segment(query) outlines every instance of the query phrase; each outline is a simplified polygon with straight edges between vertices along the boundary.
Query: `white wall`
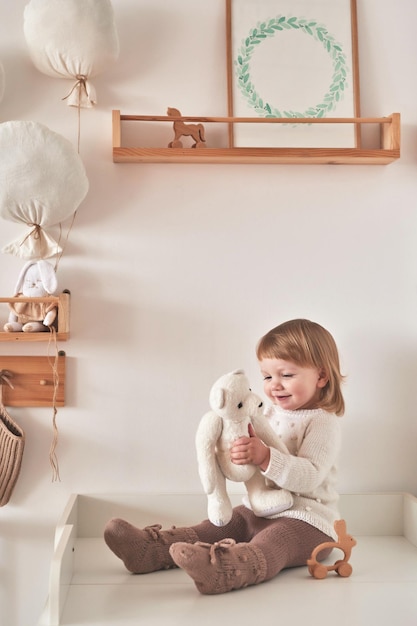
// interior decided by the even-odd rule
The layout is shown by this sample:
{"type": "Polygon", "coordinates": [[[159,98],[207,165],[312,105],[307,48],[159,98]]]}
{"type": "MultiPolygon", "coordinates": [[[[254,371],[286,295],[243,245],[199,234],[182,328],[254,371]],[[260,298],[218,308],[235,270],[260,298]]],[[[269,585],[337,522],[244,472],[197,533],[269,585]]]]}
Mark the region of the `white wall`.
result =
{"type": "MultiPolygon", "coordinates": [[[[340,491],[395,490],[417,492],[415,391],[417,328],[417,175],[417,85],[415,80],[417,3],[413,0],[400,0],[381,12],[381,0],[358,0],[362,115],[379,116],[402,112],[402,158],[389,166],[162,165],[113,163],[111,153],[111,110],[116,108],[127,114],[164,114],[167,106],[175,106],[188,115],[226,115],[223,0],[112,0],[122,47],[119,62],[94,80],[100,101],[95,109],[81,112],[81,153],[90,182],[90,192],[80,208],[58,273],[60,288],[71,290],[71,339],[59,346],[67,353],[66,406],[58,411],[60,482],[53,484],[48,459],[52,414],[50,409],[9,409],[27,433],[23,467],[10,504],[0,510],[0,616],[4,626],[35,626],[46,597],[54,527],[70,492],[200,492],[193,442],[196,425],[207,408],[207,392],[216,377],[238,366],[246,369],[257,392],[263,390],[253,349],[258,338],[277,323],[293,317],[308,317],[325,325],[336,337],[347,377],[344,451],[340,460],[340,491]]],[[[6,94],[0,106],[0,120],[37,120],[77,144],[77,111],[62,102],[72,83],[46,76],[35,70],[28,55],[22,29],[25,0],[0,0],[0,54],[7,76],[6,94]]],[[[5,254],[1,255],[0,296],[11,295],[23,261],[5,254]]],[[[0,343],[0,354],[44,355],[48,345],[0,343]]],[[[0,246],[22,233],[21,226],[1,220],[0,246]]]]}

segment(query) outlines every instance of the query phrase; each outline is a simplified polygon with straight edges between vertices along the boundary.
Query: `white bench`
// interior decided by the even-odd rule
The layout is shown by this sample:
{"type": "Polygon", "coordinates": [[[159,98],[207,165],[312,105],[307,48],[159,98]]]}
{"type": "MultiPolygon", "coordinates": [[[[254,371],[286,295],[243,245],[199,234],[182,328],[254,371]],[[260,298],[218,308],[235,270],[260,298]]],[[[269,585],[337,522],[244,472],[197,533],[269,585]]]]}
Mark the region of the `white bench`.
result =
{"type": "MultiPolygon", "coordinates": [[[[176,569],[135,576],[125,570],[122,562],[114,556],[104,543],[102,529],[111,517],[121,517],[140,527],[159,522],[165,527],[195,524],[206,517],[206,497],[200,494],[72,495],[56,528],[54,551],[50,573],[49,596],[38,626],[84,626],[89,624],[99,626],[172,626],[211,626],[232,621],[240,626],[253,626],[253,622],[318,626],[393,626],[417,626],[417,498],[404,493],[342,495],[340,504],[342,517],[347,521],[347,530],[358,542],[349,561],[354,569],[350,578],[342,578],[332,572],[323,580],[312,579],[305,567],[282,571],[274,580],[243,590],[215,596],[203,596],[196,589],[192,581],[182,570],[176,569]]],[[[332,563],[341,556],[336,549],[328,561],[332,563]]],[[[240,504],[240,495],[232,495],[233,504],[240,504]]]]}

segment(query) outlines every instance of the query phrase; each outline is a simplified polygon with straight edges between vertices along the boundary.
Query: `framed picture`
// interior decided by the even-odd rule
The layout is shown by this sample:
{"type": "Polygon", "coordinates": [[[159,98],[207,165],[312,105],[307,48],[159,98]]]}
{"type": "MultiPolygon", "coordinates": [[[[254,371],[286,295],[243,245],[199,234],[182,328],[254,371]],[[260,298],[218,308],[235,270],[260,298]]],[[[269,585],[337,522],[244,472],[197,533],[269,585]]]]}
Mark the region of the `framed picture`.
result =
{"type": "MultiPolygon", "coordinates": [[[[359,81],[356,0],[226,0],[228,116],[236,118],[359,118],[359,81]]],[[[359,147],[359,125],[352,123],[237,123],[230,124],[229,141],[232,147],[359,147]]]]}

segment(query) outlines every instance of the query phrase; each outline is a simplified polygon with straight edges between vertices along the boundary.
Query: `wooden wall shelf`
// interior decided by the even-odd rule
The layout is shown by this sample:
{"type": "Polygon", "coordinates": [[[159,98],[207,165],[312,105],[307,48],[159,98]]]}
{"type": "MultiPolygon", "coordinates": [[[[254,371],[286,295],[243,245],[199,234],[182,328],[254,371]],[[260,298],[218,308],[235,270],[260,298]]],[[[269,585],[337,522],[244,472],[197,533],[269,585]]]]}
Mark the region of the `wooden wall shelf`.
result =
{"type": "Polygon", "coordinates": [[[220,117],[183,117],[177,119],[187,122],[232,124],[237,123],[264,123],[273,124],[277,123],[318,124],[355,124],[360,125],[378,124],[380,133],[379,147],[374,149],[350,148],[249,148],[238,147],[193,149],[184,148],[122,147],[121,121],[164,122],[173,123],[173,118],[166,116],[122,115],[119,110],[112,110],[113,161],[117,163],[138,163],[142,162],[159,163],[173,163],[256,164],[337,164],[386,165],[400,158],[400,113],[394,113],[387,117],[375,118],[246,118],[220,117]]]}
{"type": "MultiPolygon", "coordinates": [[[[18,301],[36,301],[48,303],[56,302],[58,308],[58,312],[56,324],[56,336],[58,341],[66,341],[69,337],[69,320],[70,294],[67,290],[57,296],[51,296],[39,298],[9,297],[4,297],[0,298],[0,303],[8,303],[18,301]]],[[[50,331],[29,333],[25,332],[10,332],[0,331],[0,342],[43,342],[52,340],[50,331]]],[[[1,325],[2,329],[6,320],[1,325]]]]}
{"type": "Polygon", "coordinates": [[[24,407],[64,406],[65,392],[66,352],[59,351],[56,361],[54,356],[0,356],[0,371],[5,371],[10,374],[9,378],[11,386],[3,382],[3,402],[5,406],[24,407]],[[53,371],[56,366],[56,379],[53,371]]]}

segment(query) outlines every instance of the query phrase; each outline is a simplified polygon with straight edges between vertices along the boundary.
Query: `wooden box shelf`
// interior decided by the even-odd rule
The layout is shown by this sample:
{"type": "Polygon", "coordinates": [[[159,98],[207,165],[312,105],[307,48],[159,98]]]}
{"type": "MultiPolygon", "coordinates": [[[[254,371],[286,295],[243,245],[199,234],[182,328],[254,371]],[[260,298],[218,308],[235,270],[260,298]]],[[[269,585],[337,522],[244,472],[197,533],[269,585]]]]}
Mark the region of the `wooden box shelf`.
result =
{"type": "Polygon", "coordinates": [[[138,163],[142,162],[159,163],[173,163],[256,164],[337,164],[386,165],[400,158],[400,113],[394,113],[386,117],[348,118],[264,118],[204,117],[180,117],[182,121],[196,123],[219,123],[228,125],[230,130],[234,123],[279,124],[354,124],[359,126],[375,124],[379,126],[379,147],[370,149],[361,147],[351,148],[256,148],[235,147],[194,149],[186,148],[123,147],[121,122],[133,121],[138,122],[164,122],[173,123],[173,118],[168,116],[124,115],[118,110],[113,110],[112,116],[113,158],[114,163],[138,163]]]}
{"type": "MultiPolygon", "coordinates": [[[[58,312],[56,324],[56,338],[60,341],[66,341],[69,337],[69,317],[70,295],[69,291],[65,291],[57,296],[51,296],[39,298],[9,297],[4,297],[0,298],[0,303],[7,303],[19,301],[29,301],[49,303],[56,303],[58,308],[58,312]]],[[[10,332],[0,331],[0,342],[41,342],[50,341],[50,331],[29,333],[27,332],[10,332]]],[[[2,329],[5,322],[1,326],[2,329]]]]}
{"type": "Polygon", "coordinates": [[[41,407],[50,406],[63,407],[65,402],[65,387],[66,357],[65,352],[59,351],[56,357],[42,356],[0,356],[0,372],[7,372],[10,384],[3,384],[3,401],[5,406],[22,407],[41,407]]]}

